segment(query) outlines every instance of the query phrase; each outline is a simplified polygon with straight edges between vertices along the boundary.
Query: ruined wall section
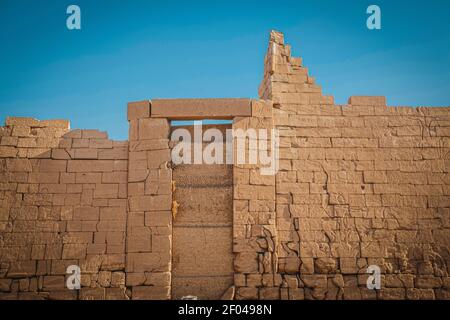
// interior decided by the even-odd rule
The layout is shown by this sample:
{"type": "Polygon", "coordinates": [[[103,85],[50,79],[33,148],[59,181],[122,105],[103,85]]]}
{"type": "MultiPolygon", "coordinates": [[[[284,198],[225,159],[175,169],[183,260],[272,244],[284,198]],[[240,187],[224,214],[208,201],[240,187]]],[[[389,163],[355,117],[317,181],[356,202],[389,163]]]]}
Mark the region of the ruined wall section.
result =
{"type": "Polygon", "coordinates": [[[127,286],[131,288],[132,294],[132,299],[171,299],[172,242],[172,169],[170,164],[171,160],[169,144],[170,124],[167,118],[152,118],[150,101],[142,101],[128,104],[129,133],[128,202],[129,209],[127,224],[127,260],[126,264],[127,280],[127,286]]]}
{"type": "Polygon", "coordinates": [[[126,299],[125,278],[125,229],[127,201],[128,142],[109,141],[106,133],[95,130],[69,130],[69,121],[59,120],[41,121],[30,118],[7,118],[5,127],[0,128],[0,299],[126,299]],[[81,267],[81,290],[67,290],[66,285],[66,270],[71,264],[81,267]]]}
{"type": "Polygon", "coordinates": [[[276,176],[276,223],[279,242],[277,249],[279,274],[288,285],[289,299],[450,299],[450,208],[450,175],[450,108],[431,108],[387,107],[384,97],[351,97],[347,105],[334,105],[331,98],[320,95],[304,68],[299,66],[300,60],[289,56],[289,48],[285,46],[282,33],[272,32],[266,60],[265,79],[260,88],[260,96],[274,100],[274,124],[280,131],[280,171],[276,176]],[[366,285],[368,265],[380,266],[382,274],[382,290],[367,290],[366,285]]]}
{"type": "MultiPolygon", "coordinates": [[[[276,252],[277,234],[275,223],[275,175],[262,175],[261,168],[262,166],[259,155],[257,164],[249,164],[249,150],[261,147],[252,146],[251,137],[247,137],[242,143],[245,143],[246,157],[246,164],[240,164],[237,160],[238,153],[243,149],[238,150],[240,142],[238,137],[234,142],[234,154],[235,158],[233,172],[234,195],[233,206],[233,246],[236,295],[235,299],[280,299],[279,287],[281,280],[277,274],[277,256],[276,252]]],[[[233,129],[235,133],[240,129],[244,131],[251,129],[257,130],[261,129],[268,130],[267,148],[271,153],[271,131],[273,127],[272,103],[270,101],[256,100],[252,102],[252,117],[236,117],[233,122],[233,129]]]]}

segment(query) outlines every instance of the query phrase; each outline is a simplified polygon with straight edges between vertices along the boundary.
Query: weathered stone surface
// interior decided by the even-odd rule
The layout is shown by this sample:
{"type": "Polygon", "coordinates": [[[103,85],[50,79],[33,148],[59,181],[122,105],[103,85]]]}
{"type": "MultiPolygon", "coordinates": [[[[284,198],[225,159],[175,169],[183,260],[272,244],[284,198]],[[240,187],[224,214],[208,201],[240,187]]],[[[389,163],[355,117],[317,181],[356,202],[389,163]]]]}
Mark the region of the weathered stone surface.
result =
{"type": "Polygon", "coordinates": [[[252,252],[241,252],[236,255],[234,259],[234,268],[235,272],[250,273],[258,273],[258,265],[257,254],[256,254],[252,252]]]}
{"type": "Polygon", "coordinates": [[[329,258],[317,258],[319,259],[315,259],[315,271],[318,273],[334,273],[337,271],[337,267],[335,259],[329,258]]]}
{"type": "MultiPolygon", "coordinates": [[[[348,105],[335,105],[332,97],[324,95],[299,58],[293,57],[280,32],[272,32],[265,62],[264,78],[259,90],[261,100],[239,99],[176,99],[133,102],[128,105],[129,141],[109,141],[107,133],[96,130],[70,130],[68,121],[10,117],[0,129],[0,299],[176,299],[192,295],[207,299],[450,299],[450,290],[448,250],[450,246],[448,152],[450,148],[450,107],[432,108],[387,107],[385,97],[352,96],[348,105]],[[170,121],[174,119],[198,119],[203,118],[233,119],[233,129],[277,129],[279,140],[278,173],[264,176],[261,158],[252,164],[218,165],[176,165],[171,162],[170,121]],[[66,290],[68,266],[81,266],[81,291],[66,290]],[[367,290],[368,268],[375,266],[381,269],[381,290],[367,290]]],[[[208,125],[224,134],[231,125],[208,125]]],[[[235,139],[246,147],[255,139],[235,139]]],[[[235,143],[235,154],[241,144],[235,143]]]]}
{"type": "Polygon", "coordinates": [[[352,105],[357,105],[366,106],[364,105],[371,106],[386,106],[386,98],[382,96],[353,96],[349,98],[348,103],[352,105]]]}
{"type": "Polygon", "coordinates": [[[233,300],[235,295],[235,286],[231,286],[231,287],[227,289],[221,297],[221,300],[233,300]]]}
{"type": "Polygon", "coordinates": [[[146,101],[133,102],[128,104],[128,121],[140,119],[147,118],[150,116],[150,101],[146,100],[146,101]]]}
{"type": "Polygon", "coordinates": [[[245,116],[251,116],[251,99],[155,99],[151,101],[151,117],[167,118],[174,119],[230,119],[234,117],[245,116]]]}
{"type": "Polygon", "coordinates": [[[132,299],[137,300],[165,300],[170,298],[170,288],[168,287],[150,286],[137,286],[132,288],[132,299]]]}

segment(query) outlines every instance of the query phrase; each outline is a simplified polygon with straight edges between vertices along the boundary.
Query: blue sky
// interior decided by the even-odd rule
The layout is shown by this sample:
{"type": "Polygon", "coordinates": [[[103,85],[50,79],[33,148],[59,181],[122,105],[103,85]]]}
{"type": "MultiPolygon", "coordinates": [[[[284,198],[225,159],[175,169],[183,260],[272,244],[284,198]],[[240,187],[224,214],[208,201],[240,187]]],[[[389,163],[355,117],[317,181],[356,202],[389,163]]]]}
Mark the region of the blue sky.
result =
{"type": "Polygon", "coordinates": [[[294,56],[300,56],[325,93],[333,95],[337,103],[345,103],[350,95],[386,95],[389,105],[434,106],[450,106],[450,27],[448,20],[450,1],[445,0],[409,1],[320,0],[270,1],[216,1],[70,0],[0,0],[0,123],[8,116],[30,116],[42,119],[61,118],[71,120],[72,128],[97,128],[107,131],[113,139],[127,139],[126,103],[132,101],[155,98],[204,97],[257,97],[257,89],[263,75],[263,59],[267,46],[269,30],[276,29],[285,33],[286,42],[292,45],[294,56]],[[372,32],[366,28],[366,7],[371,4],[380,5],[382,12],[382,30],[372,32]],[[82,31],[69,31],[66,27],[66,8],[71,4],[79,4],[82,14],[82,31]]]}

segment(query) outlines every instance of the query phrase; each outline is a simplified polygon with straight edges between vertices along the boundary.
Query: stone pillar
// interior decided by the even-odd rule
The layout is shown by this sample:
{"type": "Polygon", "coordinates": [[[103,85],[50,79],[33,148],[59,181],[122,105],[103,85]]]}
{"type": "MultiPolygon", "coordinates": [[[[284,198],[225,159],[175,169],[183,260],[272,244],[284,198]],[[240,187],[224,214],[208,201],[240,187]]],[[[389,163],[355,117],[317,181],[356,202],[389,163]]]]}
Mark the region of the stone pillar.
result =
{"type": "Polygon", "coordinates": [[[169,165],[170,160],[169,137],[170,127],[168,119],[152,119],[150,101],[142,101],[128,104],[128,119],[130,124],[129,145],[128,205],[126,262],[127,280],[127,285],[132,291],[132,299],[170,299],[171,269],[172,215],[172,171],[169,165]]]}

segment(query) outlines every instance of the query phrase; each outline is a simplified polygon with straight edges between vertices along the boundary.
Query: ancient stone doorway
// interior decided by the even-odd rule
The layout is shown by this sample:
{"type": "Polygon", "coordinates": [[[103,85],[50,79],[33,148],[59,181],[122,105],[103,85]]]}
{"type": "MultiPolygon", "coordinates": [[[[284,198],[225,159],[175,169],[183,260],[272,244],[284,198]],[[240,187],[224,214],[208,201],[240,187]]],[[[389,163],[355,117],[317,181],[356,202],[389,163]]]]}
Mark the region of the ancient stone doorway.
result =
{"type": "MultiPolygon", "coordinates": [[[[233,283],[232,229],[233,215],[233,172],[232,165],[222,164],[184,164],[173,167],[173,179],[175,183],[175,190],[173,194],[173,199],[179,205],[173,220],[172,288],[172,299],[180,299],[187,296],[195,296],[199,299],[219,299],[222,295],[233,283]]],[[[225,129],[231,129],[231,125],[203,126],[203,130],[212,127],[219,129],[225,134],[225,129]]],[[[192,126],[183,126],[190,131],[194,131],[192,126]]]]}

